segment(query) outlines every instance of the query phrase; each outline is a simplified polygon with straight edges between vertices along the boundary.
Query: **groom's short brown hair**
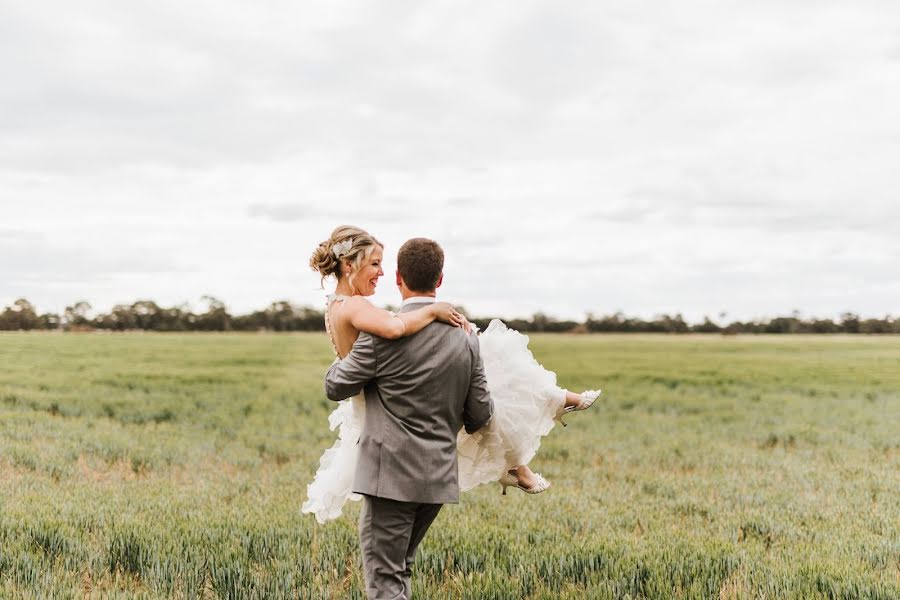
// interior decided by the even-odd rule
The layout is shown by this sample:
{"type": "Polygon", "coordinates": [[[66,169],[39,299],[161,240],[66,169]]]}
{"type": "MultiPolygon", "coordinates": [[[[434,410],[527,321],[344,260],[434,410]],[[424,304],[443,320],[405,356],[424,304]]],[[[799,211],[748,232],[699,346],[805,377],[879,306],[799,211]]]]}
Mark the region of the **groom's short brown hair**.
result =
{"type": "Polygon", "coordinates": [[[399,250],[397,259],[398,271],[408,289],[415,292],[429,293],[435,290],[442,273],[444,258],[443,250],[437,242],[426,238],[413,238],[404,243],[399,250]]]}

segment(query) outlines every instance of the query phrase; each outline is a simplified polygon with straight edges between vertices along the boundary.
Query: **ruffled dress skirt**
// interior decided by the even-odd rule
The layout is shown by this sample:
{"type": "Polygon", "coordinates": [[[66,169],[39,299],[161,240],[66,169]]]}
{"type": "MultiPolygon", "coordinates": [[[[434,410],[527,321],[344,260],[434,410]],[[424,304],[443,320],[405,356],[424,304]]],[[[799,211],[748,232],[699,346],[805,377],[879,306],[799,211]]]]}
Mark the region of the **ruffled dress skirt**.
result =
{"type": "Polygon", "coordinates": [[[480,349],[488,385],[494,405],[494,415],[489,425],[471,435],[462,430],[457,439],[460,490],[465,492],[480,484],[495,482],[510,468],[528,464],[536,454],[542,439],[555,425],[554,417],[562,408],[565,402],[565,391],[557,386],[555,373],[544,369],[534,358],[528,347],[529,338],[494,319],[480,336],[480,349]]]}
{"type": "Polygon", "coordinates": [[[365,397],[361,394],[348,399],[341,401],[328,417],[331,431],[338,429],[338,437],[333,446],[325,451],[320,459],[320,465],[312,483],[307,486],[307,501],[302,505],[301,512],[314,514],[318,522],[322,524],[340,516],[346,500],[359,501],[363,497],[351,492],[356,468],[358,453],[357,442],[362,432],[365,420],[365,397]]]}

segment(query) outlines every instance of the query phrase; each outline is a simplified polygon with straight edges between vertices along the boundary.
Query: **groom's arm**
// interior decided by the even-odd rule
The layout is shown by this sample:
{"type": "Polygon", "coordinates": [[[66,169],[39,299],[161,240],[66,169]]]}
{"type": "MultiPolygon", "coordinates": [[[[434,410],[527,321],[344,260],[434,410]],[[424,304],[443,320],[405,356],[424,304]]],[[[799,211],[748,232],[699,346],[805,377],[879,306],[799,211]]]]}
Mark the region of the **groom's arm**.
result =
{"type": "Polygon", "coordinates": [[[482,428],[491,420],[493,413],[493,404],[487,384],[483,363],[480,354],[480,348],[477,335],[469,335],[468,339],[472,355],[473,367],[470,384],[464,408],[463,419],[465,429],[467,433],[471,434],[482,428]]]}
{"type": "Polygon", "coordinates": [[[325,377],[325,389],[327,397],[331,400],[338,401],[351,397],[361,392],[365,385],[374,379],[376,374],[376,356],[374,342],[372,336],[366,333],[360,333],[349,354],[343,359],[332,364],[325,377]]]}

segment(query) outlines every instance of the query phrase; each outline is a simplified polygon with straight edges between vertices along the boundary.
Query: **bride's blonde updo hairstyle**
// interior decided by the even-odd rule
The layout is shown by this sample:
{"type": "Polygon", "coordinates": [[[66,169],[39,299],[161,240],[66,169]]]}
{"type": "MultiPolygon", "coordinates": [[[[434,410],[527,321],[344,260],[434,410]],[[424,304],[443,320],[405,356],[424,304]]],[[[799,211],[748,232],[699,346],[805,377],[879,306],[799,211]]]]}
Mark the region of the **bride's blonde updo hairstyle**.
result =
{"type": "Polygon", "coordinates": [[[329,276],[340,278],[342,261],[350,261],[358,271],[362,264],[370,255],[376,246],[384,248],[382,243],[363,229],[348,225],[343,225],[336,228],[329,238],[320,243],[312,255],[309,262],[311,269],[320,273],[322,282],[329,276]]]}

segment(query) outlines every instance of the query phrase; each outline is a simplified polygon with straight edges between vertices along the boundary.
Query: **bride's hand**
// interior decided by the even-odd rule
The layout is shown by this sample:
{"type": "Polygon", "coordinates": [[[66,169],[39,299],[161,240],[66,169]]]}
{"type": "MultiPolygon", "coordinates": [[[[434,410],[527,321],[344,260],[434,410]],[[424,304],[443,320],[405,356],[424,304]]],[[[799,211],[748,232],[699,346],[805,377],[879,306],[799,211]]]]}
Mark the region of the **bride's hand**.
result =
{"type": "Polygon", "coordinates": [[[432,305],[437,320],[462,328],[469,333],[470,330],[468,320],[450,304],[445,302],[437,302],[432,305]]]}

